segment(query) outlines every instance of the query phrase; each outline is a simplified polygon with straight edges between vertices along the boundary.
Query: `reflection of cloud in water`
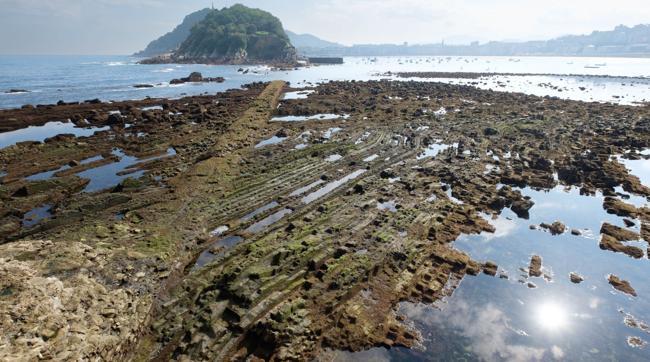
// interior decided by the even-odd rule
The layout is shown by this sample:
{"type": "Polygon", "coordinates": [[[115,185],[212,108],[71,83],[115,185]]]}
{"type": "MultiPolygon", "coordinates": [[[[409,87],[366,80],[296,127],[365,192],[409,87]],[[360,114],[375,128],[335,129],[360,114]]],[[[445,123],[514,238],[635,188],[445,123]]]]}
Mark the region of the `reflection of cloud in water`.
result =
{"type": "Polygon", "coordinates": [[[564,355],[564,351],[559,347],[554,345],[551,349],[551,353],[552,353],[554,359],[559,360],[563,359],[565,354],[564,355]]]}
{"type": "Polygon", "coordinates": [[[495,233],[482,233],[482,237],[484,241],[489,241],[493,239],[505,237],[511,235],[515,231],[517,227],[517,223],[515,220],[511,220],[501,217],[494,220],[490,219],[488,221],[491,225],[495,227],[495,233]]]}
{"type": "Polygon", "coordinates": [[[403,310],[409,318],[428,325],[443,328],[451,327],[468,340],[469,344],[468,348],[482,361],[507,361],[511,362],[528,361],[538,361],[542,359],[545,353],[545,349],[509,343],[509,338],[521,336],[509,326],[509,318],[499,309],[491,304],[479,307],[471,306],[466,302],[461,300],[456,300],[453,304],[447,305],[445,310],[433,312],[428,308],[412,304],[403,304],[403,310]]]}
{"type": "Polygon", "coordinates": [[[365,351],[354,353],[350,353],[339,351],[334,352],[331,362],[388,362],[392,360],[389,355],[389,351],[383,348],[373,348],[373,349],[365,351]]]}
{"type": "Polygon", "coordinates": [[[549,201],[545,201],[537,203],[534,206],[535,210],[544,209],[568,209],[575,210],[579,208],[579,205],[575,204],[564,203],[549,201]]]}
{"type": "Polygon", "coordinates": [[[601,303],[602,302],[601,299],[597,298],[591,298],[589,302],[589,307],[592,309],[597,309],[601,303]]]}

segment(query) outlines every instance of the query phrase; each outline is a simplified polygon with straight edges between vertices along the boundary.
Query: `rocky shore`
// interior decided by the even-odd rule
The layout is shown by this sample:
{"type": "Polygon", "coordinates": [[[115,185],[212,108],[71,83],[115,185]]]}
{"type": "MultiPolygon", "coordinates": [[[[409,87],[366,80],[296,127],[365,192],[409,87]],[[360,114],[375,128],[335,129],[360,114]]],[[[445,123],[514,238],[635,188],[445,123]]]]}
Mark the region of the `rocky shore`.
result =
{"type": "MultiPolygon", "coordinates": [[[[650,146],[650,108],[570,101],[433,83],[379,81],[375,82],[331,82],[320,85],[303,98],[281,100],[284,92],[299,91],[282,82],[256,84],[212,96],[107,103],[95,102],[55,105],[0,111],[3,132],[57,120],[69,120],[80,127],[108,127],[90,136],[54,135],[43,142],[23,142],[0,150],[0,326],[0,360],[49,358],[55,360],[314,360],[325,350],[359,351],[375,347],[416,347],[422,336],[396,307],[403,301],[431,304],[451,294],[462,279],[482,274],[501,277],[499,266],[490,260],[474,260],[450,245],[461,235],[495,232],[488,220],[509,208],[521,218],[527,218],[535,203],[520,192],[525,186],[546,191],[560,185],[577,187],[584,195],[603,193],[603,208],[612,214],[635,218],[641,224],[640,233],[603,223],[599,243],[588,246],[602,253],[621,252],[634,257],[645,251],[623,242],[640,239],[650,244],[650,210],[627,202],[617,190],[647,198],[650,192],[617,158],[648,158],[640,152],[650,146]],[[117,184],[95,192],[82,192],[94,179],[86,172],[129,158],[136,160],[118,171],[123,176],[117,184]],[[27,223],[26,214],[48,204],[48,217],[27,223]],[[315,116],[306,122],[285,117],[315,116]],[[51,178],[32,176],[52,171],[51,178]]],[[[613,265],[607,281],[620,292],[637,295],[624,270],[613,265]]],[[[545,275],[544,255],[533,255],[524,269],[531,277],[545,275]]],[[[569,233],[561,220],[549,219],[545,229],[554,234],[569,233]]],[[[577,288],[583,279],[577,270],[569,276],[577,288]]]]}

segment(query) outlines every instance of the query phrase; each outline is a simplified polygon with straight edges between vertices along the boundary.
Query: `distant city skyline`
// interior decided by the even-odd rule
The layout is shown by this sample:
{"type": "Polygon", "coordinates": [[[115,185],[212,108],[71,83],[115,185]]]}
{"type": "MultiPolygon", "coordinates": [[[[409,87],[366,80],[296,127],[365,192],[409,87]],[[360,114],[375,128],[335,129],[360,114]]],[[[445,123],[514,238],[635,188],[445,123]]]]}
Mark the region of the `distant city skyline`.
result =
{"type": "MultiPolygon", "coordinates": [[[[329,41],[350,45],[355,44],[401,43],[418,44],[446,42],[452,44],[494,40],[542,40],[570,34],[587,34],[595,30],[610,30],[621,24],[632,26],[650,22],[650,8],[644,0],[601,1],[576,0],[566,1],[496,0],[488,2],[480,0],[445,0],[433,2],[426,0],[304,0],[299,2],[286,0],[213,1],[216,9],[238,3],[267,10],[280,18],[286,29],[299,33],[309,33],[329,41]]],[[[213,5],[210,0],[0,0],[0,54],[129,54],[142,49],[152,40],[173,29],[189,13],[213,5]]]]}

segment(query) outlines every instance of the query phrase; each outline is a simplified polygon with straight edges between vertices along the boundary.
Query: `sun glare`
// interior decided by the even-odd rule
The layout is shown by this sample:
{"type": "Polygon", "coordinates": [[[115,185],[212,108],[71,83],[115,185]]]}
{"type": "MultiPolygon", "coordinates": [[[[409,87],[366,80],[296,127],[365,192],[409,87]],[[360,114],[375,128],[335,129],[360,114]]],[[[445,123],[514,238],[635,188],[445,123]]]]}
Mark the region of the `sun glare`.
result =
{"type": "Polygon", "coordinates": [[[553,331],[564,329],[568,324],[568,314],[565,308],[558,304],[554,302],[547,302],[538,306],[536,310],[536,319],[539,324],[545,329],[553,331]]]}

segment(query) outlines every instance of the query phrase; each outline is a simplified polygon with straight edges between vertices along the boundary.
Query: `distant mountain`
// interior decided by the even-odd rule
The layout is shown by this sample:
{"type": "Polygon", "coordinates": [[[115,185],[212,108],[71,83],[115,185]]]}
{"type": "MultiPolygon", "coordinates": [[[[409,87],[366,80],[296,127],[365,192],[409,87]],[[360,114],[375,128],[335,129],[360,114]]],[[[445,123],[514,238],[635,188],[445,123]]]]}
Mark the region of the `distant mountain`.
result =
{"type": "Polygon", "coordinates": [[[293,32],[287,30],[286,32],[290,39],[292,44],[298,49],[303,48],[320,48],[339,47],[343,47],[343,45],[336,43],[323,40],[313,35],[309,34],[297,34],[293,32]]]}
{"type": "Polygon", "coordinates": [[[145,49],[135,54],[135,56],[148,57],[152,57],[173,52],[177,50],[180,46],[189,36],[192,28],[206,17],[212,10],[207,8],[193,13],[186,16],[181,24],[179,25],[172,31],[151,42],[145,49]]]}
{"type": "Polygon", "coordinates": [[[475,42],[468,45],[447,45],[443,43],[419,45],[374,44],[317,48],[308,48],[300,49],[301,54],[308,56],[375,56],[436,55],[453,56],[457,55],[478,56],[515,56],[536,55],[559,56],[611,56],[650,57],[650,25],[638,25],[634,27],[628,27],[621,25],[610,31],[595,31],[587,35],[571,35],[545,41],[513,42],[499,42],[495,41],[482,44],[475,42]]]}

